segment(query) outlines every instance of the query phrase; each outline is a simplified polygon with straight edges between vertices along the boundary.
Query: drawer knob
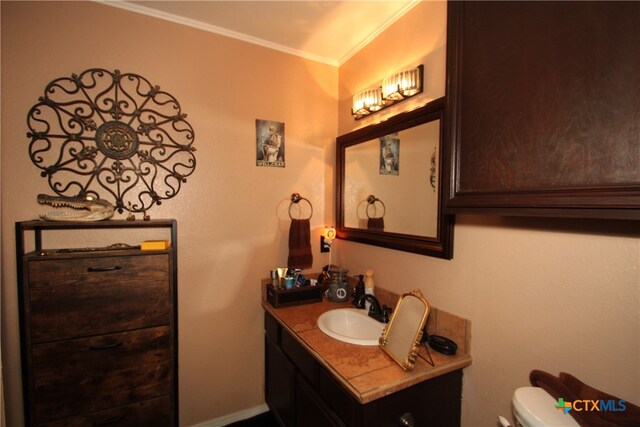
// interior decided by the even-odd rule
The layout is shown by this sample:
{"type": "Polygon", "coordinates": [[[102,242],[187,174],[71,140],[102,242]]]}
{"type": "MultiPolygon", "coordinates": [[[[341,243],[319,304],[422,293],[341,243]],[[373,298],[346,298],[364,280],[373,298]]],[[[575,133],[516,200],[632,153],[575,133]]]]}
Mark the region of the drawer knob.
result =
{"type": "Polygon", "coordinates": [[[107,267],[90,267],[86,270],[89,272],[100,272],[117,271],[123,269],[121,268],[123,267],[115,265],[117,266],[107,267]]]}
{"type": "Polygon", "coordinates": [[[399,425],[402,427],[415,427],[415,421],[413,415],[410,413],[406,413],[400,417],[399,420],[399,425]]]}
{"type": "Polygon", "coordinates": [[[112,349],[119,347],[123,344],[121,341],[115,341],[117,342],[113,342],[106,344],[98,346],[90,346],[90,350],[97,351],[112,349]]]}

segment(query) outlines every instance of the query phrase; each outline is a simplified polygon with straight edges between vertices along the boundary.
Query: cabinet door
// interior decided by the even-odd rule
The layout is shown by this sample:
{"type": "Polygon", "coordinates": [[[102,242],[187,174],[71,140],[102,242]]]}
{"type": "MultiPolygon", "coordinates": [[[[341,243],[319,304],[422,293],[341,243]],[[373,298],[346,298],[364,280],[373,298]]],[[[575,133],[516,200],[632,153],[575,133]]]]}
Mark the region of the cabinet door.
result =
{"type": "Polygon", "coordinates": [[[296,427],[343,427],[346,425],[332,413],[324,402],[317,393],[307,382],[302,376],[298,375],[296,382],[296,427]]]}
{"type": "Polygon", "coordinates": [[[143,426],[164,427],[168,427],[172,425],[171,411],[171,402],[169,396],[153,399],[121,407],[97,412],[74,418],[54,422],[41,425],[41,427],[92,427],[103,426],[108,427],[138,427],[143,426]]]}
{"type": "Polygon", "coordinates": [[[35,345],[32,351],[33,386],[35,419],[37,423],[65,418],[107,409],[157,397],[171,395],[172,359],[168,327],[157,327],[128,332],[35,345]]]}
{"type": "Polygon", "coordinates": [[[462,370],[457,370],[419,383],[408,388],[376,400],[362,407],[362,414],[359,418],[363,427],[375,426],[384,427],[391,427],[402,426],[401,419],[405,414],[409,414],[415,426],[424,427],[460,427],[462,380],[462,370]]]}
{"type": "Polygon", "coordinates": [[[168,253],[136,256],[83,257],[72,259],[37,259],[28,261],[28,275],[31,334],[32,344],[59,340],[171,324],[170,263],[168,253]]]}
{"type": "Polygon", "coordinates": [[[295,427],[295,398],[294,394],[295,390],[295,367],[284,354],[273,340],[265,333],[265,400],[272,412],[285,427],[295,427]]]}
{"type": "Polygon", "coordinates": [[[640,219],[640,80],[639,76],[640,64],[640,2],[455,2],[449,2],[447,49],[447,134],[450,144],[451,177],[445,211],[449,213],[476,213],[603,218],[640,219]]]}

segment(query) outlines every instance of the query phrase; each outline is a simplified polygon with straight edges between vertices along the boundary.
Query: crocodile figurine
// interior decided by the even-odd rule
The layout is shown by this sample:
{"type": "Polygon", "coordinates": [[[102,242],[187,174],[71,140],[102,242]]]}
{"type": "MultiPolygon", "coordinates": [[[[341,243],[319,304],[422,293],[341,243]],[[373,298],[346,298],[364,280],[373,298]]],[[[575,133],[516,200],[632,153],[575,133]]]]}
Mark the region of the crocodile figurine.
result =
{"type": "Polygon", "coordinates": [[[81,197],[72,197],[52,196],[44,194],[38,194],[37,199],[38,203],[51,206],[55,208],[71,208],[77,210],[86,210],[86,212],[52,211],[38,216],[42,219],[54,221],[97,221],[107,219],[113,216],[115,207],[105,200],[95,198],[91,196],[81,197]]]}

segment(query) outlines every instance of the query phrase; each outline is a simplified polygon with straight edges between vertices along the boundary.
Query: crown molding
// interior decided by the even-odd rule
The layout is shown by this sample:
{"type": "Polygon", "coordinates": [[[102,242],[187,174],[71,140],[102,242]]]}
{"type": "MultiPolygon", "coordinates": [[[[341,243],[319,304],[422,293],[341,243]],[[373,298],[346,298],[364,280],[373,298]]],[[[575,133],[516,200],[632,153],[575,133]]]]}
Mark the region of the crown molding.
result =
{"type": "Polygon", "coordinates": [[[187,26],[260,46],[279,51],[313,61],[337,67],[342,65],[389,27],[418,4],[422,0],[408,0],[404,6],[340,59],[329,58],[296,49],[256,37],[207,23],[151,8],[138,4],[120,0],[92,0],[95,2],[106,5],[149,16],[187,26]]]}
{"type": "Polygon", "coordinates": [[[199,21],[132,3],[116,0],[93,0],[94,2],[149,16],[213,33],[257,45],[300,57],[317,62],[327,64],[335,67],[339,66],[339,62],[335,59],[323,57],[275,43],[266,40],[199,21]]]}
{"type": "Polygon", "coordinates": [[[406,3],[404,7],[400,9],[392,16],[375,30],[368,37],[364,39],[350,51],[337,61],[338,66],[342,65],[372,41],[400,18],[421,2],[421,0],[411,0],[406,3]]]}

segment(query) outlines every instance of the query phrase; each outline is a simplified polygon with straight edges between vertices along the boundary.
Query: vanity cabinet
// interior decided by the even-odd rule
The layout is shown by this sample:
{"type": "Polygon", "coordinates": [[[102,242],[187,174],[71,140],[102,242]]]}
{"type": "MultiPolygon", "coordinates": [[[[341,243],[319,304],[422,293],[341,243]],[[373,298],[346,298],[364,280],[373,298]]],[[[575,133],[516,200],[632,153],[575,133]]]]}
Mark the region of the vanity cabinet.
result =
{"type": "Polygon", "coordinates": [[[294,365],[287,357],[272,337],[267,334],[265,336],[265,367],[266,371],[265,380],[265,390],[266,400],[271,410],[277,417],[281,423],[286,426],[293,426],[295,422],[295,394],[296,369],[294,365]]]}
{"type": "Polygon", "coordinates": [[[265,399],[270,409],[283,427],[395,427],[400,425],[425,427],[460,426],[462,369],[456,370],[416,384],[404,389],[364,404],[360,403],[334,376],[327,368],[320,364],[300,342],[270,314],[265,311],[265,399]],[[401,424],[401,417],[409,418],[406,413],[413,417],[413,424],[401,424]]]}
{"type": "Polygon", "coordinates": [[[453,1],[448,3],[447,48],[447,133],[449,151],[446,156],[450,163],[445,213],[459,213],[625,219],[640,219],[640,77],[640,33],[637,28],[640,17],[640,2],[461,2],[453,1]]]}
{"type": "Polygon", "coordinates": [[[142,426],[178,426],[177,388],[176,245],[175,221],[155,221],[151,224],[129,224],[117,221],[83,224],[34,221],[15,224],[19,274],[20,315],[25,421],[27,426],[142,426]],[[168,250],[142,251],[138,249],[108,250],[94,250],[42,249],[42,232],[54,229],[90,229],[114,227],[116,224],[124,228],[139,227],[164,227],[171,230],[172,244],[168,250]],[[25,253],[25,232],[33,232],[35,236],[35,250],[25,253]]]}

